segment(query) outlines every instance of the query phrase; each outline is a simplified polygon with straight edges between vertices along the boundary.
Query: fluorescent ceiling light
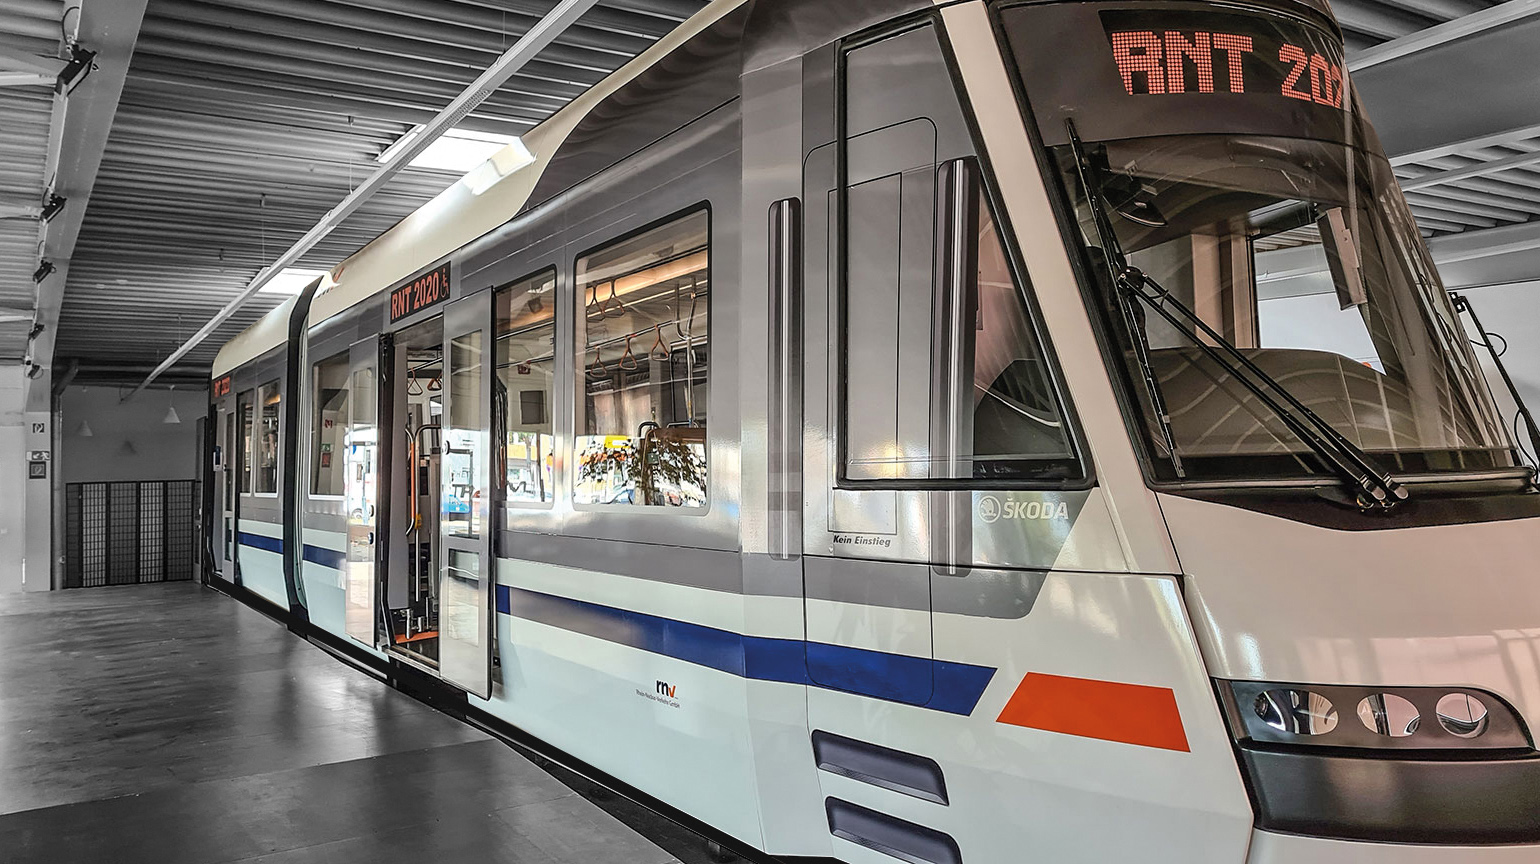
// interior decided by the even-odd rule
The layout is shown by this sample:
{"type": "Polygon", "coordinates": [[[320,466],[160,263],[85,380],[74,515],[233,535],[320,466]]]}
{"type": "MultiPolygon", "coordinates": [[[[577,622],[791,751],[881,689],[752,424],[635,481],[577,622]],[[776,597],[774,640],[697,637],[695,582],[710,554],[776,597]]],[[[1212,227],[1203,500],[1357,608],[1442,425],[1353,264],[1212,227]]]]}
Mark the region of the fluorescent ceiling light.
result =
{"type": "MultiPolygon", "coordinates": [[[[478,132],[455,128],[445,132],[408,163],[410,167],[431,169],[464,174],[479,166],[505,147],[510,145],[527,154],[518,136],[478,132]]],[[[377,162],[385,163],[412,142],[421,131],[420,125],[409,131],[375,158],[377,162]]]]}
{"type": "Polygon", "coordinates": [[[292,295],[299,295],[313,280],[326,275],[327,271],[296,268],[288,268],[281,271],[260,289],[258,293],[292,295]]]}

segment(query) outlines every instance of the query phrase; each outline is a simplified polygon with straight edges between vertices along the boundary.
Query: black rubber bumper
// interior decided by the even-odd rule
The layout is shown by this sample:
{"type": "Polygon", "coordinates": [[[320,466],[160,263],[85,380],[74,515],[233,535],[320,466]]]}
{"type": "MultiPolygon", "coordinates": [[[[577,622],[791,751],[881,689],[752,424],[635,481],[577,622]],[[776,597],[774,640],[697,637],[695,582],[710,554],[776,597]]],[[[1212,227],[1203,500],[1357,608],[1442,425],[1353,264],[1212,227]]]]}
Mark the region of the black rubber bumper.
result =
{"type": "Polygon", "coordinates": [[[1466,845],[1534,843],[1540,840],[1540,755],[1471,759],[1427,759],[1375,756],[1319,755],[1290,750],[1245,749],[1241,751],[1258,809],[1258,827],[1266,830],[1331,838],[1408,843],[1466,845]]]}

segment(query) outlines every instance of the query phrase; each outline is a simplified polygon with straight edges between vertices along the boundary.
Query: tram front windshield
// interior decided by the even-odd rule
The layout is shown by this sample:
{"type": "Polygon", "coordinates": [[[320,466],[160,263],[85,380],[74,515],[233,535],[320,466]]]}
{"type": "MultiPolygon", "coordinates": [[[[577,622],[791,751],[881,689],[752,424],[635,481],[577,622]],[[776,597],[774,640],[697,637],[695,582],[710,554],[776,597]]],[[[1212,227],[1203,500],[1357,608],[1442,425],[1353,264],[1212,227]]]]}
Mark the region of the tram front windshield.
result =
{"type": "Polygon", "coordinates": [[[1273,13],[1206,10],[1187,3],[1172,9],[1076,4],[1006,8],[1001,15],[1034,115],[1073,205],[1099,305],[1124,361],[1160,471],[1169,480],[1316,475],[1326,470],[1274,409],[1239,382],[1218,343],[1217,335],[1386,470],[1400,475],[1509,469],[1519,465],[1461,327],[1376,138],[1345,83],[1339,42],[1320,25],[1273,13]],[[1139,268],[1171,296],[1163,308],[1121,290],[1111,271],[1120,263],[1139,268]],[[1079,42],[1091,67],[1067,71],[1062,45],[1079,42]],[[1091,204],[1098,203],[1113,236],[1097,229],[1091,204]],[[1192,326],[1179,307],[1192,311],[1215,335],[1192,326]]]}

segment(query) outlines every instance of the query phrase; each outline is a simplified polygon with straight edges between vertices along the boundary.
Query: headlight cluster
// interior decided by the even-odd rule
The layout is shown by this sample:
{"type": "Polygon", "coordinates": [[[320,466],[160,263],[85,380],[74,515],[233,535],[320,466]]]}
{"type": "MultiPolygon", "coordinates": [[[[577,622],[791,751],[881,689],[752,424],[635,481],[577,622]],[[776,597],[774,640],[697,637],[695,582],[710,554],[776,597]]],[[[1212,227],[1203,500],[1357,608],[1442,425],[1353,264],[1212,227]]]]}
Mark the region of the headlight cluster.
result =
{"type": "Polygon", "coordinates": [[[1531,749],[1531,739],[1516,712],[1496,694],[1467,688],[1396,687],[1388,688],[1221,680],[1219,689],[1232,732],[1240,742],[1374,749],[1421,750],[1460,748],[1497,749],[1531,749]]]}

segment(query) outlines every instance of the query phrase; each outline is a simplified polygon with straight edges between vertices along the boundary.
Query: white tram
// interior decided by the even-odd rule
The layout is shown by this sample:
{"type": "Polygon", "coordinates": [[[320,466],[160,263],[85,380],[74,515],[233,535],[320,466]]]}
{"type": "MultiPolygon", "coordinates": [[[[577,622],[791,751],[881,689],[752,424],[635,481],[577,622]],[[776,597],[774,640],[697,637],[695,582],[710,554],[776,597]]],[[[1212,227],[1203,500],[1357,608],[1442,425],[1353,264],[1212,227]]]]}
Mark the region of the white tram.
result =
{"type": "Polygon", "coordinates": [[[215,367],[209,578],[331,649],[488,727],[550,751],[751,854],[856,862],[1540,862],[1540,764],[1529,727],[1540,715],[1540,501],[1346,76],[1340,34],[1321,0],[1010,2],[723,0],[525,137],[533,165],[498,156],[225,347],[215,367]]]}

